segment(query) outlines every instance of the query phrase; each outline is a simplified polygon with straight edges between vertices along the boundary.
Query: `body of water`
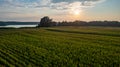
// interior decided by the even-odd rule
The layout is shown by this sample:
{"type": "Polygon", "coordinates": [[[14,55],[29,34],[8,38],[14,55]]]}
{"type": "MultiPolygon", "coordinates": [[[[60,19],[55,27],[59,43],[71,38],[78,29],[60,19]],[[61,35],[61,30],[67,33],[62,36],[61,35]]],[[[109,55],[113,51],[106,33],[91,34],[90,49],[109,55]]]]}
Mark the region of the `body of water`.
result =
{"type": "Polygon", "coordinates": [[[36,27],[38,25],[8,25],[4,26],[0,26],[2,28],[10,28],[8,27],[12,28],[10,27],[15,28],[16,28],[29,27],[36,27]]]}

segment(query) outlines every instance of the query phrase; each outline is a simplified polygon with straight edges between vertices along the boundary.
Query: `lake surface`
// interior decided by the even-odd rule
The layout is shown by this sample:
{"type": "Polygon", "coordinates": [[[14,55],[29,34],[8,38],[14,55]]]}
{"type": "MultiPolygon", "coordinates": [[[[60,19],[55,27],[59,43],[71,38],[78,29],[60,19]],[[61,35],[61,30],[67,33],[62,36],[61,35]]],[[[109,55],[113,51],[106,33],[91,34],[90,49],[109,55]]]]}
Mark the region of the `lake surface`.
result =
{"type": "Polygon", "coordinates": [[[10,28],[8,27],[16,28],[29,27],[36,27],[38,25],[7,25],[5,26],[0,26],[2,28],[10,28]]]}

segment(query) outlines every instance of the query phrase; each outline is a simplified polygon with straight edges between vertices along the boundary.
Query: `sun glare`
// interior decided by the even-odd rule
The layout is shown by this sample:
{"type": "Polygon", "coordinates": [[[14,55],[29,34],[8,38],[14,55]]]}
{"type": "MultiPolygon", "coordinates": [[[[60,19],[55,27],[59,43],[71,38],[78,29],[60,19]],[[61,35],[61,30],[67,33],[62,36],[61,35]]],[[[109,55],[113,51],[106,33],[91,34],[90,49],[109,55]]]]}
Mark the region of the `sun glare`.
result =
{"type": "Polygon", "coordinates": [[[76,10],[72,13],[75,15],[80,15],[80,11],[78,10],[76,10]]]}
{"type": "Polygon", "coordinates": [[[70,8],[71,8],[70,13],[76,16],[79,16],[81,14],[82,10],[80,4],[81,3],[76,2],[72,4],[70,8]]]}

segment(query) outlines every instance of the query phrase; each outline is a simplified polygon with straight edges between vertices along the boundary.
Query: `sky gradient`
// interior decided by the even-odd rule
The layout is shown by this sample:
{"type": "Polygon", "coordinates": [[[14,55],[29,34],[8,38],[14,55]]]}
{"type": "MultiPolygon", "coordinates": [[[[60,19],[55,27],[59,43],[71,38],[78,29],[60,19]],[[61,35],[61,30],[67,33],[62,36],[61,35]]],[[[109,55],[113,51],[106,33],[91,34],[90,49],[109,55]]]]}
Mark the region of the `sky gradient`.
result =
{"type": "Polygon", "coordinates": [[[0,0],[0,21],[38,21],[44,16],[48,16],[54,20],[55,21],[61,21],[65,20],[70,21],[78,20],[89,21],[97,21],[101,20],[102,21],[106,20],[115,21],[120,21],[120,6],[119,8],[120,4],[119,5],[120,1],[120,0],[0,0]]]}

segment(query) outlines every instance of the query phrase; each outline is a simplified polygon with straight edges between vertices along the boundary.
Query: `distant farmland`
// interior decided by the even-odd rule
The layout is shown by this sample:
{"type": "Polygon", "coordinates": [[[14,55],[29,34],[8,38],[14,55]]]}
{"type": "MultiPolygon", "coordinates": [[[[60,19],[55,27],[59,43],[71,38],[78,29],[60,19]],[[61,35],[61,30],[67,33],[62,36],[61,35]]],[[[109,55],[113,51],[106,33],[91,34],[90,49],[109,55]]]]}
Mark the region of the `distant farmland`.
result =
{"type": "Polygon", "coordinates": [[[48,28],[41,28],[21,29],[0,29],[0,67],[120,67],[120,28],[118,27],[52,27],[48,28]]]}

